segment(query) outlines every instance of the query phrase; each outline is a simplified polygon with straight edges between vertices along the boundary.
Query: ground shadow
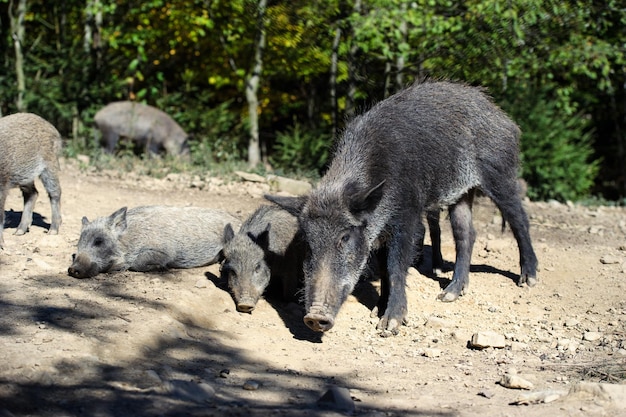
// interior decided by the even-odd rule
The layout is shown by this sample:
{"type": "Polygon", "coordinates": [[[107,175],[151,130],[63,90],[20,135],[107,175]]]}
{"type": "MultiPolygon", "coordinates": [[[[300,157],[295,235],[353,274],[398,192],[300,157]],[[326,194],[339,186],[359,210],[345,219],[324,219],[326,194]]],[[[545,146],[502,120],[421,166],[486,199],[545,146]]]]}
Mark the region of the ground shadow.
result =
{"type": "MultiPolygon", "coordinates": [[[[67,417],[90,416],[106,417],[121,416],[209,416],[258,417],[270,415],[309,416],[348,415],[371,416],[431,416],[454,417],[455,411],[435,411],[412,407],[389,409],[355,401],[356,411],[346,413],[340,410],[326,411],[316,403],[330,385],[358,391],[367,391],[375,395],[386,395],[388,387],[381,386],[379,392],[361,385],[352,376],[333,373],[326,375],[301,373],[273,365],[274,361],[251,360],[245,350],[221,343],[222,333],[185,323],[189,331],[180,336],[157,334],[153,343],[122,363],[113,363],[98,357],[78,360],[63,356],[56,358],[47,372],[33,374],[33,378],[12,378],[0,373],[0,415],[49,417],[62,415],[67,417]],[[285,399],[279,403],[251,399],[242,387],[251,373],[263,389],[285,399]]],[[[149,299],[127,294],[123,286],[128,276],[121,274],[99,280],[62,279],[57,275],[45,275],[27,278],[34,290],[27,301],[0,302],[3,320],[0,328],[10,334],[18,334],[21,324],[41,321],[61,331],[91,337],[99,337],[92,330],[99,322],[117,314],[115,305],[106,303],[72,303],[67,309],[55,306],[45,289],[66,285],[78,287],[133,306],[151,303],[149,299]]],[[[107,337],[116,337],[110,331],[107,337]]]]}
{"type": "MultiPolygon", "coordinates": [[[[23,212],[17,212],[12,209],[5,212],[5,220],[4,229],[17,229],[21,220],[23,212]]],[[[41,227],[47,230],[51,229],[50,228],[50,223],[45,222],[43,216],[36,212],[34,212],[33,215],[32,227],[33,226],[41,227]]]]}

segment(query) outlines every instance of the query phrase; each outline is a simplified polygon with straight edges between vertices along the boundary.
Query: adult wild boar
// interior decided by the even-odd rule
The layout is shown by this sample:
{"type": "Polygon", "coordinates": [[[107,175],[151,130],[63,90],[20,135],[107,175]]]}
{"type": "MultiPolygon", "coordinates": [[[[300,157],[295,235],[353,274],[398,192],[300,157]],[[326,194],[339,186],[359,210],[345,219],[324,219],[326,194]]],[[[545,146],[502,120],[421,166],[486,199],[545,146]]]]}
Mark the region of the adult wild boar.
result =
{"type": "Polygon", "coordinates": [[[130,209],[123,207],[108,217],[100,217],[91,222],[84,216],[82,220],[82,228],[78,244],[78,249],[72,264],[68,270],[68,274],[77,278],[88,278],[103,272],[111,272],[124,270],[143,271],[161,271],[171,268],[191,268],[213,264],[221,261],[222,251],[222,232],[227,224],[239,224],[238,219],[222,210],[191,207],[154,206],[143,206],[130,209]]]}
{"type": "Polygon", "coordinates": [[[36,178],[40,178],[49,196],[52,214],[50,227],[48,233],[57,234],[62,220],[60,208],[61,189],[58,176],[59,170],[58,154],[61,148],[61,138],[59,133],[53,125],[39,116],[31,113],[17,113],[0,118],[0,249],[4,247],[3,233],[5,216],[4,207],[9,190],[15,187],[19,187],[23,193],[24,205],[21,220],[14,234],[21,235],[26,234],[32,223],[33,211],[38,195],[34,182],[36,178]]]}
{"type": "Polygon", "coordinates": [[[536,285],[537,260],[531,242],[528,220],[518,193],[519,128],[481,89],[457,83],[443,81],[417,83],[380,102],[348,124],[339,141],[330,168],[308,197],[266,197],[298,217],[309,249],[305,264],[305,322],[312,330],[325,331],[332,328],[339,308],[353,289],[373,249],[383,244],[381,264],[388,278],[383,283],[379,311],[382,315],[377,327],[387,333],[395,334],[408,313],[405,287],[407,270],[415,256],[415,248],[423,237],[422,213],[448,207],[456,248],[456,260],[452,281],[439,296],[442,301],[453,301],[467,290],[471,255],[475,237],[471,213],[474,191],[480,189],[495,202],[513,231],[519,247],[521,270],[519,284],[536,285]]]}
{"type": "Polygon", "coordinates": [[[147,153],[157,154],[163,150],[170,155],[183,155],[189,152],[187,140],[188,135],[172,117],[157,108],[141,103],[125,101],[111,103],[98,111],[94,117],[94,122],[102,134],[102,139],[108,152],[113,154],[121,136],[133,142],[147,153]]]}
{"type": "Polygon", "coordinates": [[[228,280],[228,284],[235,300],[238,311],[251,313],[259,300],[272,281],[284,300],[294,299],[302,281],[303,271],[304,247],[302,237],[299,231],[297,218],[286,211],[274,205],[263,205],[256,210],[242,225],[236,234],[229,223],[224,230],[224,240],[222,273],[228,280]]]}

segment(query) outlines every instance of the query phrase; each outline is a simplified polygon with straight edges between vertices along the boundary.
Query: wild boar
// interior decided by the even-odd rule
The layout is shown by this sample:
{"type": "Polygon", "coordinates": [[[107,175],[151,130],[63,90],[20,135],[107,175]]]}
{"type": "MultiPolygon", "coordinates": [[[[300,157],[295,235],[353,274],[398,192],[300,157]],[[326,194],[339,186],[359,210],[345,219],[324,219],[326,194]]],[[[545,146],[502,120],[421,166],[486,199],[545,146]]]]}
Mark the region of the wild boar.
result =
{"type": "Polygon", "coordinates": [[[333,327],[336,314],[354,287],[372,251],[381,245],[384,253],[381,263],[387,275],[382,281],[379,311],[382,315],[377,327],[385,333],[396,334],[407,315],[406,275],[425,232],[421,217],[424,212],[435,213],[438,208],[448,208],[456,249],[456,260],[452,280],[440,296],[441,301],[452,301],[467,291],[471,256],[476,234],[472,224],[472,204],[475,190],[480,189],[495,202],[512,231],[519,247],[521,272],[518,284],[536,285],[537,259],[531,243],[528,218],[519,195],[517,176],[519,171],[519,128],[481,89],[458,83],[443,81],[417,83],[380,102],[348,124],[339,141],[329,169],[309,196],[295,197],[265,196],[298,217],[308,248],[305,264],[305,324],[315,331],[326,331],[333,327]]]}
{"type": "Polygon", "coordinates": [[[78,278],[92,277],[100,273],[126,270],[139,271],[162,271],[171,268],[192,268],[218,263],[222,256],[222,233],[227,224],[239,224],[239,220],[230,214],[222,210],[193,207],[153,206],[142,206],[130,209],[123,207],[107,217],[100,217],[90,222],[85,216],[82,220],[82,227],[77,250],[72,264],[67,271],[69,275],[78,278]]]}
{"type": "Polygon", "coordinates": [[[296,299],[296,293],[301,287],[303,272],[302,265],[305,250],[296,217],[276,206],[263,205],[256,210],[242,225],[236,234],[229,223],[224,230],[224,258],[222,266],[222,275],[228,279],[228,284],[235,300],[238,311],[250,313],[272,281],[278,286],[284,300],[296,299]]]}
{"type": "Polygon", "coordinates": [[[61,148],[61,138],[59,133],[53,125],[39,116],[31,113],[17,113],[0,118],[0,250],[4,247],[3,233],[5,216],[4,208],[9,189],[19,187],[23,193],[24,205],[20,223],[14,234],[21,235],[26,234],[32,223],[33,211],[38,195],[34,182],[37,177],[41,179],[50,199],[52,215],[50,227],[48,233],[57,234],[62,221],[60,209],[61,189],[59,178],[59,163],[58,158],[61,148]]]}
{"type": "Polygon", "coordinates": [[[133,142],[146,153],[157,154],[163,150],[170,155],[184,155],[189,153],[187,140],[189,136],[172,117],[157,108],[145,104],[129,101],[112,102],[98,111],[94,117],[94,123],[101,132],[105,148],[109,153],[114,153],[121,137],[133,142]]]}

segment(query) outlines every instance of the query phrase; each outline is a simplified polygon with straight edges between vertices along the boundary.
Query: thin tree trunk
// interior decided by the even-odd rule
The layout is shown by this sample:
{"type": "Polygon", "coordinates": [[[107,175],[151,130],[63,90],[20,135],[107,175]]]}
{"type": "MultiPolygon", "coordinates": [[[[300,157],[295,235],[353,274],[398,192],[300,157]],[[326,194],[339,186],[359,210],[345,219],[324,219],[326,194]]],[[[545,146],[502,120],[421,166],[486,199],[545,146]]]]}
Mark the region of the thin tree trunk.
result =
{"type": "Polygon", "coordinates": [[[12,38],[14,43],[15,53],[15,64],[17,87],[16,107],[19,112],[23,112],[27,111],[26,105],[24,101],[25,87],[24,62],[22,47],[25,35],[24,20],[26,12],[26,0],[18,0],[17,15],[14,14],[13,9],[13,0],[10,0],[9,5],[9,14],[12,38]]]}
{"type": "MultiPolygon", "coordinates": [[[[396,91],[401,90],[405,85],[404,75],[405,63],[405,52],[403,52],[401,48],[398,48],[398,53],[396,61],[397,72],[396,75],[396,91]]],[[[401,35],[401,39],[399,45],[406,43],[408,39],[408,25],[406,20],[404,17],[407,13],[407,4],[402,2],[402,20],[400,24],[399,30],[401,35]]]]}
{"type": "Polygon", "coordinates": [[[339,129],[338,124],[338,114],[337,91],[337,80],[338,58],[338,52],[341,36],[341,28],[337,27],[335,30],[335,35],[332,46],[330,82],[331,113],[333,133],[333,138],[335,138],[339,129]]]}
{"type": "Polygon", "coordinates": [[[256,167],[261,161],[261,156],[259,132],[258,117],[258,90],[261,78],[263,59],[263,52],[265,45],[266,28],[265,27],[265,13],[267,0],[259,0],[257,14],[257,36],[254,60],[253,68],[251,74],[246,83],[246,98],[248,102],[249,116],[249,132],[250,136],[248,150],[248,163],[250,167],[256,167]]]}
{"type": "MultiPolygon", "coordinates": [[[[348,63],[348,77],[349,81],[346,105],[346,114],[350,116],[354,115],[355,111],[356,82],[357,75],[356,64],[356,55],[359,49],[357,45],[353,42],[350,49],[348,63]]],[[[354,12],[360,15],[362,10],[362,4],[361,0],[356,0],[353,7],[353,12],[354,12]]],[[[355,30],[353,25],[352,30],[352,41],[355,37],[355,30]]]]}

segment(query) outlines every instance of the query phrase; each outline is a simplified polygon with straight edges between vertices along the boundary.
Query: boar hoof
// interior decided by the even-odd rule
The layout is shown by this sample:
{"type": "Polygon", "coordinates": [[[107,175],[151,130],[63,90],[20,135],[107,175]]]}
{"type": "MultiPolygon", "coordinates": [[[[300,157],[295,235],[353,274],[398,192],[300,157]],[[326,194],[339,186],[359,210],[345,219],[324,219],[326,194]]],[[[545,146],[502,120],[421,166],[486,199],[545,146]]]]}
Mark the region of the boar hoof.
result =
{"type": "Polygon", "coordinates": [[[22,229],[18,228],[14,233],[14,235],[19,236],[24,235],[26,233],[27,229],[22,229]]]}
{"type": "Polygon", "coordinates": [[[438,295],[438,299],[443,302],[452,302],[456,300],[459,296],[460,295],[453,292],[448,292],[444,291],[438,295]]]}
{"type": "Polygon", "coordinates": [[[310,328],[315,331],[322,332],[329,330],[333,327],[334,323],[334,319],[331,318],[325,315],[309,313],[304,317],[304,321],[306,325],[310,328]]]}
{"type": "Polygon", "coordinates": [[[518,286],[522,287],[525,283],[528,287],[534,287],[537,283],[538,281],[536,277],[532,276],[528,276],[524,274],[520,276],[520,279],[518,283],[518,286]]]}
{"type": "Polygon", "coordinates": [[[399,333],[399,329],[400,323],[397,319],[392,318],[382,317],[377,326],[377,330],[381,330],[380,336],[383,337],[395,336],[399,333]]]}

